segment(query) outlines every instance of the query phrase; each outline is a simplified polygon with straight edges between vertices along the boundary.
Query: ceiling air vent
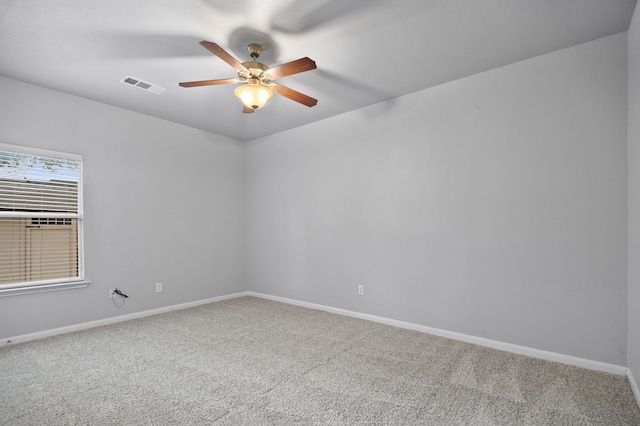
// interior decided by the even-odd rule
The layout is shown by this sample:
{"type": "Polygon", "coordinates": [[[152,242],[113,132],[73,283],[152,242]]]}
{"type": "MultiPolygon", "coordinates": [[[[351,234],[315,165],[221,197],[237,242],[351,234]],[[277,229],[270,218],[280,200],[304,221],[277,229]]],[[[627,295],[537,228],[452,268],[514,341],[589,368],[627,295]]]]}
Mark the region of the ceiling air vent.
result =
{"type": "Polygon", "coordinates": [[[120,81],[126,84],[134,86],[139,88],[156,94],[160,94],[166,90],[165,88],[128,76],[126,76],[120,81]]]}

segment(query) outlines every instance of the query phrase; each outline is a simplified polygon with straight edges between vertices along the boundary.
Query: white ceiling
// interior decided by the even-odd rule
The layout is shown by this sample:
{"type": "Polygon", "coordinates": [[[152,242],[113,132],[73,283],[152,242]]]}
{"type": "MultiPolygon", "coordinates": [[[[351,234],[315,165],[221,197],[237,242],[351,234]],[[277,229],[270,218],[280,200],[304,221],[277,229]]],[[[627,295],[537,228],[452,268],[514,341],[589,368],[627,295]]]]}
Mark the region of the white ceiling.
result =
{"type": "Polygon", "coordinates": [[[102,102],[241,140],[249,140],[313,122],[487,70],[627,30],[637,0],[181,0],[0,0],[0,75],[102,102]],[[202,40],[214,41],[242,62],[250,58],[232,42],[232,34],[247,34],[247,28],[268,34],[278,47],[262,57],[269,67],[307,56],[316,61],[319,69],[283,78],[278,82],[318,99],[318,105],[311,109],[276,94],[263,110],[243,115],[241,102],[233,95],[234,85],[182,88],[178,82],[237,77],[235,70],[198,44],[202,40]],[[167,88],[160,96],[119,82],[127,75],[167,88]]]}

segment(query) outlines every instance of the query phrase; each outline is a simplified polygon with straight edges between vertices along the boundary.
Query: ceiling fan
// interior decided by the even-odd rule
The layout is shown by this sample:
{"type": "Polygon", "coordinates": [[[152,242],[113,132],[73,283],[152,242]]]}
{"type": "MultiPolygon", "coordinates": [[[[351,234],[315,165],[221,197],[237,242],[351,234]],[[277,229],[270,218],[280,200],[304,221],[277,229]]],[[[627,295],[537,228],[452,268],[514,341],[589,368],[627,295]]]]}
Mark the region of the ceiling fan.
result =
{"type": "Polygon", "coordinates": [[[299,92],[271,81],[283,77],[315,69],[316,65],[314,61],[306,57],[271,68],[257,61],[263,49],[261,45],[252,43],[247,46],[252,60],[247,62],[241,63],[218,45],[208,41],[200,41],[201,45],[235,69],[238,73],[238,78],[221,79],[186,82],[178,83],[182,87],[191,87],[228,84],[245,83],[234,90],[234,94],[243,101],[243,113],[252,113],[264,106],[274,93],[278,94],[309,107],[317,105],[317,100],[299,92]]]}

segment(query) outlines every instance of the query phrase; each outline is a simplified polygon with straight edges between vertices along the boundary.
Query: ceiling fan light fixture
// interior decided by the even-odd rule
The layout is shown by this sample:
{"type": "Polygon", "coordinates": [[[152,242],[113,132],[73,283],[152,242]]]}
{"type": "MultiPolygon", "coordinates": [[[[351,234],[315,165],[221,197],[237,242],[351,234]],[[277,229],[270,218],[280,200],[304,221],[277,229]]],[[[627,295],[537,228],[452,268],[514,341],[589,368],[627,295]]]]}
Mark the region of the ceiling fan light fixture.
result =
{"type": "Polygon", "coordinates": [[[317,104],[317,100],[287,87],[276,83],[269,83],[269,81],[295,74],[316,69],[316,62],[307,57],[292,61],[270,68],[257,60],[262,52],[262,46],[251,42],[248,46],[252,61],[241,63],[215,43],[204,40],[199,43],[238,72],[238,79],[233,78],[182,82],[178,85],[182,87],[194,87],[244,83],[233,92],[243,103],[243,113],[250,114],[263,107],[274,93],[311,108],[317,104]]]}
{"type": "Polygon", "coordinates": [[[262,108],[273,95],[273,93],[270,88],[266,86],[252,80],[258,80],[256,79],[251,79],[248,84],[242,85],[235,89],[234,93],[243,103],[246,107],[255,110],[262,108]]]}

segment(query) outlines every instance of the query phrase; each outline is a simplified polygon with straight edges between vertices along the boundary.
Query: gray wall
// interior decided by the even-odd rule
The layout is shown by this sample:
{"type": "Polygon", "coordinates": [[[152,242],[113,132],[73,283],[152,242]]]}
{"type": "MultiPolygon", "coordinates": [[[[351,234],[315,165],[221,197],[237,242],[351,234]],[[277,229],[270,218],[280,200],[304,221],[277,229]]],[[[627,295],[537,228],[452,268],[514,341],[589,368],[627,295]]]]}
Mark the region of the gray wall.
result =
{"type": "Polygon", "coordinates": [[[247,281],[249,290],[337,307],[619,365],[626,365],[627,331],[627,91],[626,34],[620,34],[487,72],[249,143],[247,147],[247,281]],[[365,284],[366,296],[357,296],[356,285],[365,284]]]}
{"type": "Polygon", "coordinates": [[[628,363],[637,379],[640,375],[640,292],[639,159],[639,22],[637,10],[629,37],[629,183],[627,192],[627,93],[626,36],[622,34],[528,60],[249,143],[245,147],[229,139],[0,77],[0,141],[83,154],[85,161],[86,272],[92,284],[85,289],[0,298],[0,337],[8,337],[237,292],[246,289],[313,302],[626,366],[628,322],[628,363]],[[117,285],[132,296],[123,309],[114,308],[106,292],[117,285]],[[367,286],[364,298],[355,294],[358,283],[367,286]],[[154,293],[154,282],[163,281],[165,292],[154,293]],[[627,271],[627,236],[630,258],[627,271]],[[627,235],[627,206],[630,224],[627,235]]]}
{"type": "MultiPolygon", "coordinates": [[[[92,282],[88,288],[0,298],[0,337],[8,337],[223,295],[245,290],[244,267],[244,187],[243,150],[239,142],[146,116],[0,77],[0,142],[83,154],[85,170],[85,258],[86,276],[92,282]],[[117,309],[108,297],[108,288],[119,287],[131,296],[123,309],[117,309]],[[155,293],[155,282],[164,282],[164,293],[155,293]]],[[[141,91],[139,96],[156,96],[141,91]]]]}
{"type": "Polygon", "coordinates": [[[628,129],[629,151],[628,159],[629,165],[629,286],[628,307],[629,313],[628,322],[629,326],[628,341],[629,348],[628,359],[628,365],[632,372],[636,382],[640,381],[640,7],[637,5],[629,32],[628,33],[629,91],[628,129]]]}

